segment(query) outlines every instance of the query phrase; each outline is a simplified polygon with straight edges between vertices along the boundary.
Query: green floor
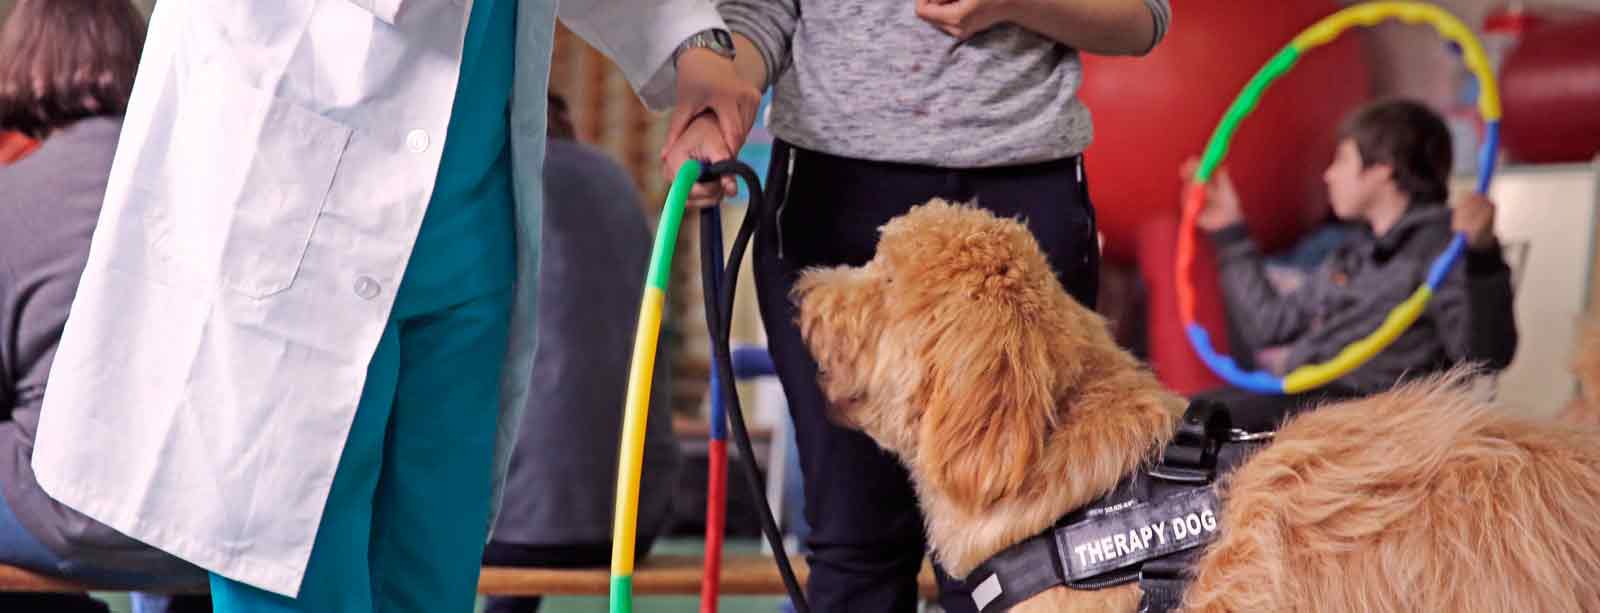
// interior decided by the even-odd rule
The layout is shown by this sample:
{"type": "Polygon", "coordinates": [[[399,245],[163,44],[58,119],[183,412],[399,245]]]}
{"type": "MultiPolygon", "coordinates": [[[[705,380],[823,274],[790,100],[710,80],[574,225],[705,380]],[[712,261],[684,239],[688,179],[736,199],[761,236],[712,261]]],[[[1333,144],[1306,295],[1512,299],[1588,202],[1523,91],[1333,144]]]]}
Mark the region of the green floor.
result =
{"type": "MultiPolygon", "coordinates": [[[[548,597],[539,613],[608,613],[608,600],[603,597],[548,597]]],[[[699,610],[699,597],[641,597],[636,598],[635,609],[643,613],[693,613],[699,610]]],[[[783,599],[770,597],[724,597],[719,600],[719,613],[777,613],[783,599]]],[[[663,553],[698,553],[702,545],[699,540],[665,541],[658,544],[655,551],[663,553]]],[[[126,594],[95,594],[109,603],[113,613],[132,613],[126,594]]],[[[730,541],[726,546],[727,553],[751,552],[760,549],[757,541],[730,541]]],[[[481,612],[482,606],[481,599],[478,607],[481,612]]]]}

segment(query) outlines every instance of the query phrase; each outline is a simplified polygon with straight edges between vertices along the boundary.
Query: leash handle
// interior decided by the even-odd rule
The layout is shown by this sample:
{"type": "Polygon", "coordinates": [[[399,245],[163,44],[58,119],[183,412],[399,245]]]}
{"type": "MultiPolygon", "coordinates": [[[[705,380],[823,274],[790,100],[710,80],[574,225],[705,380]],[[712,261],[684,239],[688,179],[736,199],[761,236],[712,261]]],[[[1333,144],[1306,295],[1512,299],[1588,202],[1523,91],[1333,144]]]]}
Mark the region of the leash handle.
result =
{"type": "Polygon", "coordinates": [[[758,176],[752,168],[735,158],[714,163],[706,167],[702,178],[719,179],[730,174],[744,180],[750,193],[748,207],[724,266],[720,266],[720,258],[702,258],[702,267],[722,267],[724,281],[719,292],[705,292],[708,325],[713,343],[714,365],[723,394],[734,441],[749,464],[743,472],[750,495],[761,502],[758,506],[762,529],[772,550],[787,591],[797,613],[809,613],[810,609],[790,562],[772,510],[766,502],[764,487],[754,465],[755,456],[737,391],[734,387],[735,378],[731,354],[731,323],[740,268],[752,236],[763,223],[768,223],[771,213],[758,176]]]}
{"type": "MultiPolygon", "coordinates": [[[[720,370],[713,368],[710,374],[710,406],[705,524],[705,542],[701,589],[700,613],[717,613],[720,590],[720,576],[726,520],[728,456],[725,399],[720,370]]],[[[710,297],[720,295],[725,273],[721,260],[723,248],[721,212],[718,207],[708,207],[699,212],[703,292],[710,297]]],[[[714,309],[706,308],[707,330],[717,329],[723,315],[714,309]]],[[[716,177],[701,173],[700,182],[715,181],[716,177]]],[[[713,356],[716,350],[715,335],[708,335],[713,356]]]]}

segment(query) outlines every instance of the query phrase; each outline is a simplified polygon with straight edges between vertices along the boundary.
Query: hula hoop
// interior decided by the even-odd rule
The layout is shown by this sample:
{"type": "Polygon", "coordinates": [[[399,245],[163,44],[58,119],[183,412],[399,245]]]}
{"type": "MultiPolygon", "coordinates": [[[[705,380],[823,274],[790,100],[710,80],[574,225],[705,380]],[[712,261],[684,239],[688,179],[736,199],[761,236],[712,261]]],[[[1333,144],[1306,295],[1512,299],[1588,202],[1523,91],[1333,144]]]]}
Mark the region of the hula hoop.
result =
{"type": "MultiPolygon", "coordinates": [[[[610,613],[631,613],[638,499],[645,433],[654,360],[670,266],[688,195],[698,179],[730,176],[741,178],[751,191],[750,205],[725,260],[721,248],[721,220],[715,208],[700,214],[702,233],[702,274],[707,322],[713,353],[711,447],[712,457],[708,472],[707,541],[702,582],[702,613],[716,612],[726,500],[726,438],[730,430],[743,456],[754,457],[753,447],[734,383],[736,376],[730,341],[736,282],[742,258],[758,227],[770,216],[757,173],[747,165],[734,159],[708,164],[689,159],[679,169],[669,192],[655,239],[648,280],[641,306],[630,372],[619,457],[610,585],[610,613]]],[[[770,507],[762,503],[758,509],[761,528],[796,613],[810,612],[800,583],[784,547],[782,535],[770,507]]],[[[751,495],[763,500],[764,486],[755,470],[742,471],[751,495]]]]}
{"type": "Polygon", "coordinates": [[[628,382],[616,490],[610,588],[610,613],[631,613],[633,609],[632,592],[637,516],[646,424],[656,351],[672,260],[687,198],[701,171],[701,163],[690,159],[681,166],[671,187],[657,230],[645,289],[640,308],[628,382]]]}
{"type": "Polygon", "coordinates": [[[1471,30],[1449,12],[1427,3],[1403,1],[1380,1],[1351,6],[1325,18],[1300,33],[1261,68],[1232,103],[1210,139],[1193,183],[1186,189],[1177,252],[1177,289],[1180,317],[1192,347],[1211,370],[1232,385],[1259,393],[1294,394],[1320,387],[1359,367],[1393,342],[1421,316],[1428,301],[1465,249],[1465,234],[1458,233],[1431,266],[1427,278],[1410,297],[1390,311],[1384,322],[1372,334],[1347,346],[1327,362],[1302,366],[1280,378],[1264,371],[1245,371],[1231,358],[1214,351],[1208,332],[1196,322],[1192,269],[1197,218],[1205,203],[1205,186],[1224,159],[1240,122],[1257,107],[1263,91],[1291,68],[1306,51],[1329,42],[1352,27],[1373,25],[1390,19],[1431,25],[1441,36],[1460,45],[1465,63],[1479,81],[1478,111],[1485,124],[1485,140],[1479,154],[1478,194],[1486,193],[1493,176],[1499,138],[1500,102],[1497,82],[1481,45],[1471,30]]]}

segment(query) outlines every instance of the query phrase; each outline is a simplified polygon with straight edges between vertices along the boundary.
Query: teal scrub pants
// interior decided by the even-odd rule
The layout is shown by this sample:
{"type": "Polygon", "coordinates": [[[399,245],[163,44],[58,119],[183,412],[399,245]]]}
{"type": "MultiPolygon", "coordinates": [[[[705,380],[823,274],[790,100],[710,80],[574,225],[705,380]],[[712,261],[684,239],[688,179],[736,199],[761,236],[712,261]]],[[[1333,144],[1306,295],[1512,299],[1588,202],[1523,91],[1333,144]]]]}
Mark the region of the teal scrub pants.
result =
{"type": "Polygon", "coordinates": [[[507,344],[511,293],[509,289],[431,312],[396,312],[386,327],[369,368],[367,382],[331,488],[299,597],[293,600],[212,574],[213,609],[219,613],[472,612],[481,558],[487,535],[501,368],[507,344]]]}
{"type": "Polygon", "coordinates": [[[327,500],[298,598],[287,598],[212,574],[213,609],[218,613],[468,613],[473,609],[482,552],[487,538],[502,375],[508,344],[516,261],[507,112],[513,79],[516,6],[513,0],[475,0],[465,36],[461,73],[438,177],[391,314],[369,366],[366,383],[327,500]]]}

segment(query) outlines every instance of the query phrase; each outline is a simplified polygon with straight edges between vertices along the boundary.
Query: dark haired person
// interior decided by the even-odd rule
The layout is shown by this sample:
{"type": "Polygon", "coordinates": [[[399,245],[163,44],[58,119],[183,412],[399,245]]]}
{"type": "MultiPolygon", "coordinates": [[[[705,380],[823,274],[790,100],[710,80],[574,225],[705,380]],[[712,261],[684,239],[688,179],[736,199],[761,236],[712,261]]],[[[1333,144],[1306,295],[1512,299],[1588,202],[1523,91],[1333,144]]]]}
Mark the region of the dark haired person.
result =
{"type": "MultiPolygon", "coordinates": [[[[1517,343],[1509,270],[1493,231],[1494,207],[1485,197],[1471,193],[1449,207],[1448,179],[1453,160],[1450,133],[1441,117],[1418,102],[1384,99],[1357,110],[1343,125],[1334,160],[1323,175],[1334,214],[1360,230],[1338,247],[1295,291],[1279,292],[1266,276],[1262,255],[1243,226],[1241,203],[1225,170],[1207,186],[1207,204],[1197,223],[1217,245],[1220,282],[1229,314],[1250,347],[1289,344],[1286,369],[1328,361],[1344,348],[1376,331],[1389,312],[1423,284],[1431,265],[1458,231],[1467,234],[1467,250],[1428,303],[1424,314],[1391,345],[1368,362],[1320,389],[1292,396],[1261,396],[1231,387],[1204,395],[1228,403],[1237,417],[1256,429],[1272,428],[1286,414],[1322,401],[1369,395],[1411,378],[1434,374],[1461,364],[1473,364],[1486,371],[1502,370],[1511,362],[1517,343]]],[[[1195,164],[1191,159],[1184,172],[1192,175],[1195,164]]]]}
{"type": "MultiPolygon", "coordinates": [[[[0,167],[0,299],[0,511],[0,562],[47,574],[109,587],[165,589],[206,585],[204,572],[156,549],[141,544],[52,500],[38,485],[30,464],[44,391],[56,347],[89,251],[144,36],[144,20],[127,0],[21,0],[0,33],[0,131],[39,140],[38,149],[13,164],[0,167]]],[[[0,611],[53,611],[103,610],[103,605],[85,595],[0,595],[0,611]]],[[[134,597],[140,611],[210,609],[204,596],[180,599],[169,608],[162,597],[134,597]]]]}

